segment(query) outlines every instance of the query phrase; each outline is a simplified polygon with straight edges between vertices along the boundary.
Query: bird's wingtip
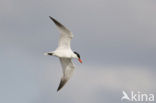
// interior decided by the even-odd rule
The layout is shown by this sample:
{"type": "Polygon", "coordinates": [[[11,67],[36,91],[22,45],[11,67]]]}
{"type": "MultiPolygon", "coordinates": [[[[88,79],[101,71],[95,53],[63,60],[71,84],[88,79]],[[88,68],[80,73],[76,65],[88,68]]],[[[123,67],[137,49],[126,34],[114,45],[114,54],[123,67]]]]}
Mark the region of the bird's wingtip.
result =
{"type": "Polygon", "coordinates": [[[60,89],[58,87],[57,91],[58,93],[60,89]]]}
{"type": "Polygon", "coordinates": [[[49,16],[50,19],[54,21],[55,19],[51,16],[49,16]]]}
{"type": "Polygon", "coordinates": [[[53,19],[51,18],[53,17],[49,16],[50,19],[53,19]]]}
{"type": "Polygon", "coordinates": [[[62,78],[58,87],[57,92],[61,89],[62,89],[64,85],[65,85],[68,80],[64,78],[62,78]]]}
{"type": "Polygon", "coordinates": [[[60,85],[59,86],[57,90],[57,92],[64,86],[60,85]]]}

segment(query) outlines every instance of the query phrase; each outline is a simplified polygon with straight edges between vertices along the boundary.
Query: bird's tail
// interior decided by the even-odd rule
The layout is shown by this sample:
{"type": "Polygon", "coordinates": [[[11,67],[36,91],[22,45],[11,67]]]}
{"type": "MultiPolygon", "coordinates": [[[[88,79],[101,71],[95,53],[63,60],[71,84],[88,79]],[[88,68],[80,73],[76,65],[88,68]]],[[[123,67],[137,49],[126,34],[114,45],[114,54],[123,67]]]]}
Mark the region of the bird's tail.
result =
{"type": "Polygon", "coordinates": [[[44,53],[44,55],[48,55],[52,56],[54,54],[50,52],[46,53],[44,53]]]}

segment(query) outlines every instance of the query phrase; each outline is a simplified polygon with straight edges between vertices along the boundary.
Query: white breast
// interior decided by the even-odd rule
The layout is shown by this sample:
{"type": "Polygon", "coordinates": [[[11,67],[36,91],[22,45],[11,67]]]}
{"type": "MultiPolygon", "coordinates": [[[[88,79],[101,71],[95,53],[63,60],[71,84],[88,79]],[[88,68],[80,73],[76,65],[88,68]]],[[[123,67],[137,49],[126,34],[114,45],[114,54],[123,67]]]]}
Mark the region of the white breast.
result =
{"type": "Polygon", "coordinates": [[[55,56],[63,58],[77,58],[76,53],[75,55],[71,49],[61,49],[59,48],[57,49],[53,52],[55,56]]]}

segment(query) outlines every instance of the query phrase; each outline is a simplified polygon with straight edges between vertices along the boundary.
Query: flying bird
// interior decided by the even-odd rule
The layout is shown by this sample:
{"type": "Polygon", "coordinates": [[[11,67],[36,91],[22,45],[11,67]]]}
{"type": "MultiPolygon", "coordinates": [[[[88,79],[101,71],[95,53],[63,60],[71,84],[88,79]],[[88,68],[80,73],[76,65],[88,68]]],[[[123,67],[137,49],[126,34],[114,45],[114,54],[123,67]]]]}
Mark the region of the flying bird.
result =
{"type": "Polygon", "coordinates": [[[63,75],[61,79],[60,83],[57,90],[58,91],[63,87],[70,78],[73,72],[75,67],[72,61],[73,58],[79,59],[78,60],[81,64],[82,62],[82,61],[80,57],[79,53],[75,52],[75,51],[73,52],[70,45],[71,40],[73,37],[73,36],[72,32],[68,30],[65,26],[52,17],[50,16],[49,16],[52,21],[54,22],[58,29],[60,33],[61,34],[58,42],[58,46],[56,50],[51,52],[45,53],[44,54],[46,55],[55,56],[59,58],[60,62],[62,67],[63,75]]]}

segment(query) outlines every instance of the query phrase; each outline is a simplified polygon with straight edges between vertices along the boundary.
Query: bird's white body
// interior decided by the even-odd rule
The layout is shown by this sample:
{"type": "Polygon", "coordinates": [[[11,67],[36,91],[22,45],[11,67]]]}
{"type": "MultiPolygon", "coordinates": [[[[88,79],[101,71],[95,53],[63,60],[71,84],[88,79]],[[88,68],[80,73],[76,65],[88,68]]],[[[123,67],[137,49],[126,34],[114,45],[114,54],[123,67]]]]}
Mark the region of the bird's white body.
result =
{"type": "Polygon", "coordinates": [[[59,91],[65,84],[69,79],[71,76],[74,70],[74,68],[75,68],[73,63],[72,62],[72,58],[76,58],[79,59],[77,55],[71,50],[70,44],[72,37],[73,39],[73,34],[63,25],[53,18],[51,16],[50,18],[56,25],[59,30],[60,34],[61,34],[59,39],[58,46],[56,50],[51,52],[45,53],[45,55],[52,54],[50,55],[55,56],[59,58],[61,63],[63,72],[63,76],[62,76],[60,84],[58,88],[59,91]]]}
{"type": "Polygon", "coordinates": [[[59,49],[55,49],[57,50],[50,52],[53,53],[54,56],[61,58],[77,58],[77,57],[73,52],[71,49],[63,49],[57,48],[59,49]]]}

